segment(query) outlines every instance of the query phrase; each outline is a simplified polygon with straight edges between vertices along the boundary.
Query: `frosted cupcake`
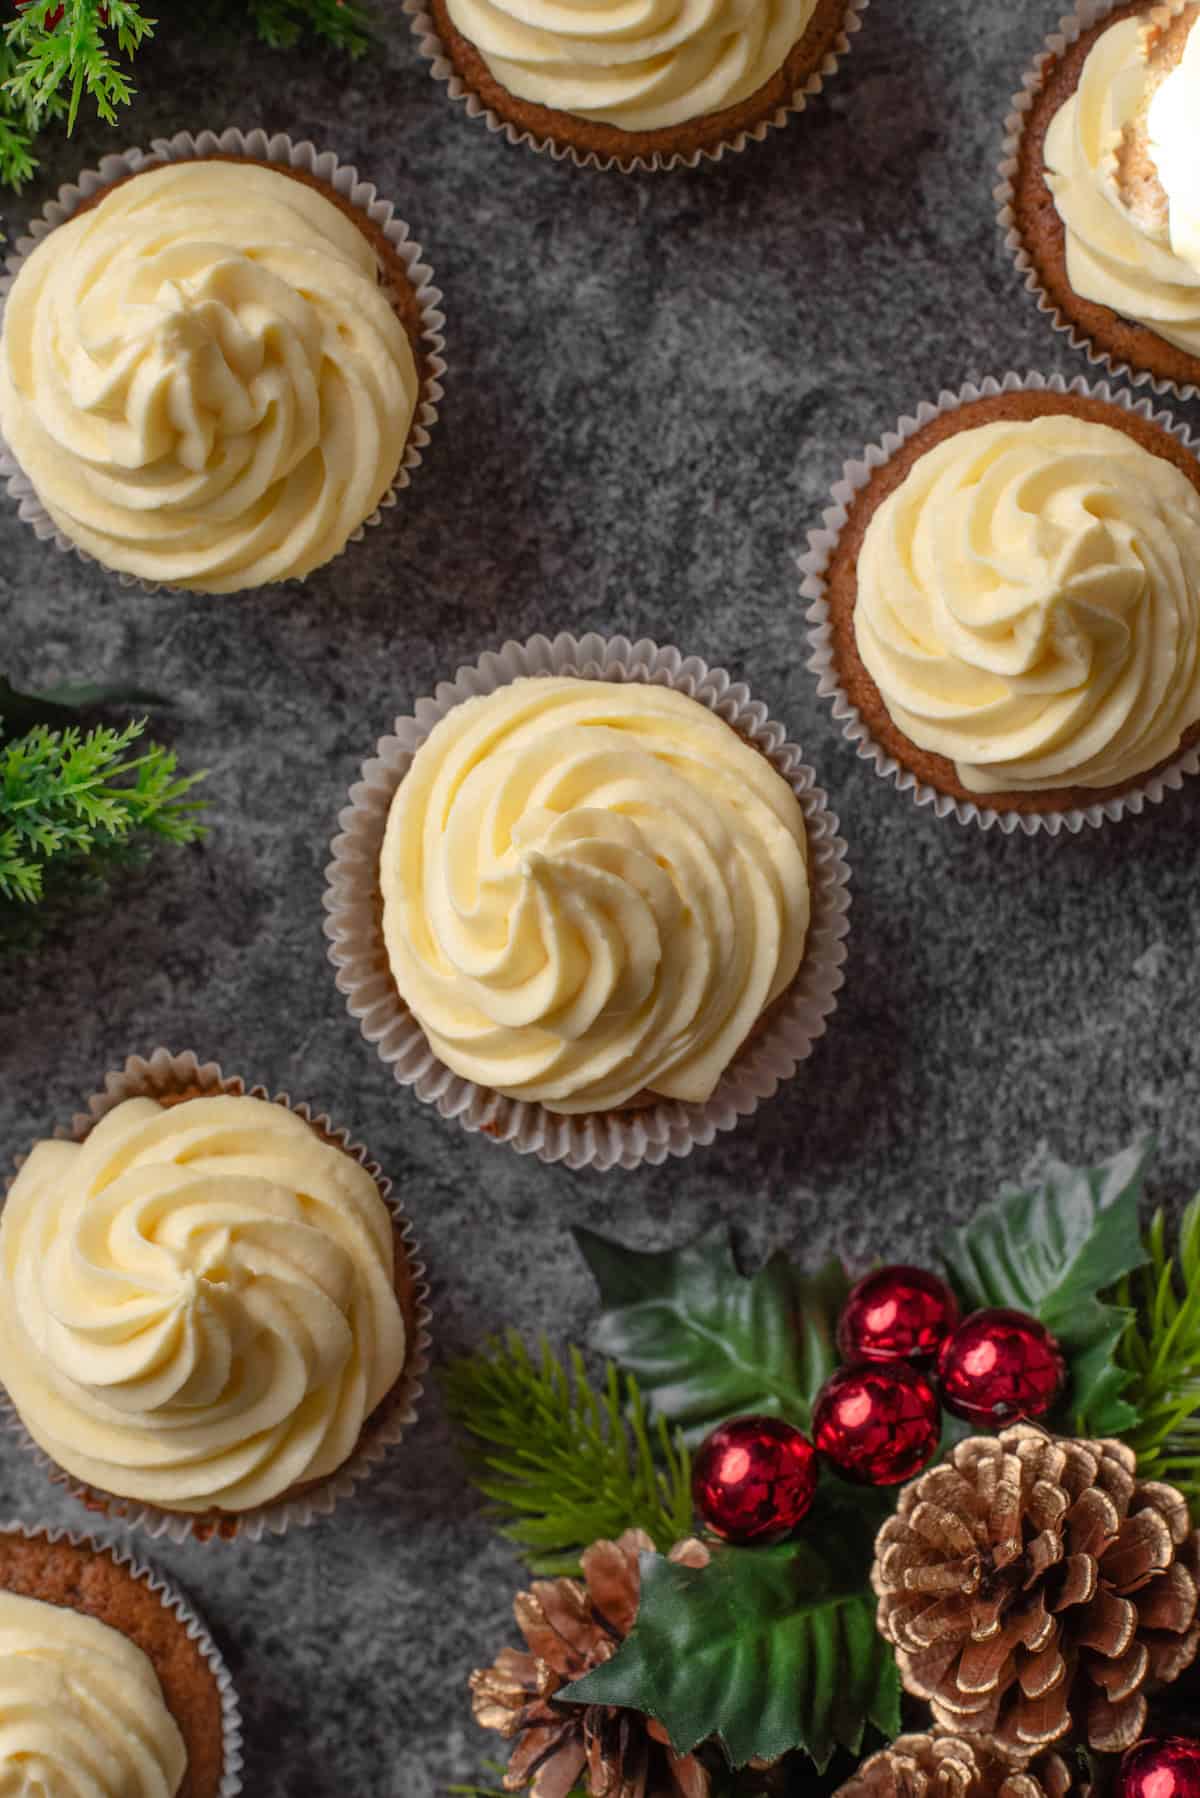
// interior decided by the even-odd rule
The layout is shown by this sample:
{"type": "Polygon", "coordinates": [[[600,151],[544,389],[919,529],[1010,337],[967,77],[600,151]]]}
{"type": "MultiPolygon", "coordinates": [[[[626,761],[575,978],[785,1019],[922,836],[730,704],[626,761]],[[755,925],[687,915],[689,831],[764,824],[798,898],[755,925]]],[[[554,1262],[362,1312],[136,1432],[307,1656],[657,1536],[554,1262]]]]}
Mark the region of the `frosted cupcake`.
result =
{"type": "Polygon", "coordinates": [[[872,453],[854,474],[829,546],[815,533],[808,567],[816,667],[848,730],[883,773],[901,772],[920,798],[934,796],[974,812],[1061,818],[1074,808],[1096,808],[1142,788],[1200,737],[1200,464],[1171,431],[1141,413],[1086,393],[1048,391],[1004,390],[942,407],[883,457],[872,453]]]}
{"type": "Polygon", "coordinates": [[[212,1642],[183,1598],[117,1551],[97,1548],[91,1541],[8,1526],[0,1531],[0,1790],[16,1793],[87,1793],[96,1798],[230,1798],[241,1789],[240,1720],[229,1677],[212,1642]]]}
{"type": "Polygon", "coordinates": [[[1046,310],[1099,360],[1186,388],[1200,380],[1200,33],[1198,0],[1178,0],[1164,6],[1128,5],[1080,14],[1072,33],[1041,58],[1017,104],[1001,196],[1011,249],[1046,310]]]}
{"type": "Polygon", "coordinates": [[[411,1398],[411,1368],[419,1357],[420,1309],[412,1262],[366,1159],[324,1126],[263,1097],[187,1086],[166,1093],[124,1098],[89,1128],[82,1140],[37,1143],[13,1181],[0,1218],[0,1379],[25,1432],[84,1497],[122,1516],[181,1517],[228,1536],[247,1518],[277,1526],[295,1516],[294,1502],[328,1490],[375,1436],[388,1440],[391,1416],[411,1398]]]}
{"type": "Polygon", "coordinates": [[[584,6],[553,6],[541,0],[430,0],[415,22],[423,51],[434,60],[434,74],[450,81],[450,92],[511,138],[583,161],[629,168],[693,165],[701,155],[739,147],[802,108],[849,47],[846,33],[857,30],[866,0],[658,0],[629,7],[623,0],[592,0],[584,6]]]}
{"type": "Polygon", "coordinates": [[[0,323],[0,439],[60,538],[109,568],[147,583],[217,594],[305,576],[335,557],[389,498],[432,412],[426,402],[441,364],[421,338],[431,327],[428,291],[413,285],[412,252],[367,188],[362,209],[305,168],[218,154],[146,167],[94,191],[19,261],[0,323]]]}

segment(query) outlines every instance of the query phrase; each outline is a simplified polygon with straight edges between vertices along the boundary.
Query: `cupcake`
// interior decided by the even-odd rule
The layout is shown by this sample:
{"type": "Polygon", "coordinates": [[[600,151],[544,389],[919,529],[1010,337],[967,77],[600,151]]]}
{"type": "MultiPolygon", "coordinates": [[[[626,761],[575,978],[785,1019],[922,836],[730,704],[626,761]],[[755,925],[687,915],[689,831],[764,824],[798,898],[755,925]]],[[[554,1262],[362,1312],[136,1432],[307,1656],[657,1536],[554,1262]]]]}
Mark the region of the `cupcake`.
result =
{"type": "Polygon", "coordinates": [[[1153,784],[1200,736],[1200,465],[1166,420],[1075,384],[1069,392],[1010,378],[1003,389],[971,390],[902,424],[900,437],[851,467],[805,564],[815,652],[812,664],[859,751],[944,815],[1023,824],[1099,821],[1128,796],[1161,796],[1153,784]]]}
{"type": "Polygon", "coordinates": [[[325,1509],[409,1419],[424,1347],[420,1273],[380,1191],[377,1168],[330,1126],[163,1051],[148,1064],[131,1062],[100,1116],[79,1121],[75,1140],[40,1141],[18,1170],[0,1215],[0,1378],[22,1430],[84,1500],[117,1515],[163,1527],[175,1518],[200,1535],[235,1535],[245,1523],[275,1528],[325,1509]]]}
{"type": "Polygon", "coordinates": [[[1200,379],[1200,8],[1200,0],[1174,0],[1166,5],[1137,4],[1080,13],[1034,68],[1012,115],[1000,190],[1001,219],[1028,285],[1075,343],[1119,373],[1135,371],[1188,393],[1200,379]]]}
{"type": "Polygon", "coordinates": [[[449,93],[510,138],[583,164],[626,169],[695,166],[701,157],[739,148],[802,109],[847,51],[867,0],[706,0],[693,7],[675,1],[630,13],[605,0],[580,7],[547,7],[538,0],[408,0],[423,53],[433,61],[435,77],[449,81],[449,93]]]}
{"type": "Polygon", "coordinates": [[[118,1550],[100,1548],[89,1540],[9,1525],[0,1530],[0,1719],[0,1791],[83,1793],[108,1798],[232,1798],[241,1789],[240,1716],[228,1674],[211,1639],[184,1598],[118,1550]]]}
{"type": "Polygon", "coordinates": [[[461,675],[382,744],[336,842],[328,928],[351,1006],[400,1079],[466,1125],[548,1159],[608,1168],[686,1152],[755,1107],[809,1053],[840,986],[846,878],[834,820],[785,736],[729,677],[651,645],[564,638],[512,645],[461,675]]]}
{"type": "Polygon", "coordinates": [[[390,497],[419,457],[438,392],[440,315],[405,230],[351,171],[259,135],[260,143],[229,134],[198,155],[191,140],[109,160],[110,173],[65,193],[14,263],[0,322],[0,435],[17,496],[34,500],[31,521],[110,569],[148,583],[217,595],[305,576],[337,556],[390,497]]]}

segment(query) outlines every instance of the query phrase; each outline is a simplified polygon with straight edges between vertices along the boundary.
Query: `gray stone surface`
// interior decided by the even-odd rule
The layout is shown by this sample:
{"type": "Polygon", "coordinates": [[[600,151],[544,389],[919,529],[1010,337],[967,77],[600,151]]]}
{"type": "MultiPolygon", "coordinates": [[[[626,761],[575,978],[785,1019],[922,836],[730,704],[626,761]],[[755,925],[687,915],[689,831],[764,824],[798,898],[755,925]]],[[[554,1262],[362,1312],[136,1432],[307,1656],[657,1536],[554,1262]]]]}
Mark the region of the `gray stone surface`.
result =
{"type": "MultiPolygon", "coordinates": [[[[161,858],[150,876],[0,986],[0,1144],[9,1155],[68,1114],[111,1064],[163,1040],[315,1101],[363,1134],[397,1180],[430,1261],[441,1356],[508,1324],[562,1338],[587,1332],[592,1299],[567,1229],[582,1221],[647,1245],[676,1241],[727,1215],[752,1256],[779,1242],[807,1255],[918,1254],[1046,1148],[1097,1156],[1148,1126],[1161,1134],[1154,1193],[1175,1201],[1200,1173],[1195,874],[1200,785],[1123,827],[1060,842],[1001,839],[936,821],[876,779],[836,735],[806,670],[793,560],[843,459],[938,387],[1009,367],[1081,371],[1018,289],[994,232],[990,191],[1006,101],[1060,1],[980,8],[954,0],[876,0],[849,65],[806,117],[746,154],[700,173],[641,179],[579,173],[489,139],[429,81],[396,8],[383,1],[382,49],[359,66],[199,41],[173,23],[140,65],[141,96],[119,130],[124,143],[183,127],[266,124],[336,149],[391,195],[426,247],[445,293],[451,369],[443,417],[423,471],[383,529],[305,587],[225,601],[143,596],[46,549],[0,504],[1,665],[21,684],[132,674],[175,697],[168,728],[189,765],[209,767],[213,836],[205,850],[161,858]],[[842,819],[856,878],[848,981],[829,1034],[802,1075],[742,1131],[682,1164],[629,1176],[570,1176],[465,1136],[398,1090],[346,1015],[324,954],[320,898],[334,814],[373,740],[442,674],[507,636],[564,627],[654,635],[742,673],[809,751],[842,819]]],[[[430,1394],[418,1430],[361,1499],[329,1523],[255,1548],[150,1548],[205,1607],[243,1693],[254,1798],[424,1798],[477,1771],[490,1743],[469,1722],[464,1676],[506,1639],[517,1567],[470,1499],[437,1396],[430,1394]]],[[[30,1519],[82,1519],[0,1443],[0,1509],[30,1519]]],[[[112,140],[85,125],[8,217],[9,229],[112,140]]]]}

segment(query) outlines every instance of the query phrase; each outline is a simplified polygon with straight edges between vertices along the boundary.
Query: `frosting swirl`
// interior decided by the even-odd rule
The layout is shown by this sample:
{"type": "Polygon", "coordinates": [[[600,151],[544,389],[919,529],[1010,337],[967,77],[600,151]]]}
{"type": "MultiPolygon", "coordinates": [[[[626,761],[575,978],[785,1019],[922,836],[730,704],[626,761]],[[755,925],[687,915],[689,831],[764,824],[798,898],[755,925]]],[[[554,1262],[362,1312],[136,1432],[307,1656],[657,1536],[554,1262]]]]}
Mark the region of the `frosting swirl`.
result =
{"type": "Polygon", "coordinates": [[[1150,152],[1167,201],[1170,247],[1176,255],[1200,274],[1200,28],[1200,7],[1195,8],[1196,18],[1186,40],[1179,62],[1158,88],[1150,102],[1147,115],[1147,130],[1150,152]]]}
{"type": "Polygon", "coordinates": [[[153,1665],[140,1648],[116,1629],[72,1609],[0,1591],[0,1789],[7,1798],[174,1798],[186,1773],[187,1754],[179,1728],[167,1708],[153,1665]]]}
{"type": "Polygon", "coordinates": [[[29,1433],[62,1468],[94,1487],[180,1511],[245,1510],[333,1472],[354,1450],[365,1421],[400,1375],[405,1353],[404,1325],[393,1286],[394,1242],[390,1216],[369,1173],[282,1106],[254,1098],[219,1095],[162,1107],[152,1099],[128,1099],[100,1121],[82,1144],[39,1142],[20,1171],[0,1217],[0,1376],[29,1433]]]}
{"type": "Polygon", "coordinates": [[[249,162],[193,161],[139,173],[45,237],[23,264],[7,301],[0,344],[0,430],[59,528],[107,567],[173,585],[219,594],[304,575],[336,555],[380,502],[400,466],[418,395],[417,369],[407,334],[381,286],[375,251],[357,226],[318,190],[271,168],[249,162]]]}
{"type": "Polygon", "coordinates": [[[1125,432],[1063,412],[1024,421],[999,421],[955,433],[922,456],[872,516],[860,550],[855,625],[859,652],[893,720],[918,747],[952,759],[961,784],[971,792],[1041,790],[1064,786],[1113,787],[1172,756],[1200,714],[1200,494],[1174,464],[1151,453],[1125,432]]]}
{"type": "Polygon", "coordinates": [[[453,708],[419,749],[392,802],[381,860],[384,934],[396,985],[446,1066],[483,1086],[569,1114],[618,1107],[645,1090],[686,1101],[706,1100],[764,1008],[790,983],[800,965],[809,919],[806,833],[800,803],[769,762],[704,705],[663,686],[565,678],[528,678],[453,708]]]}
{"type": "Polygon", "coordinates": [[[662,129],[728,108],[748,97],[779,71],[816,12],[815,0],[562,0],[446,0],[452,22],[478,49],[496,80],[518,98],[634,132],[662,129]]]}
{"type": "Polygon", "coordinates": [[[1200,164],[1200,34],[1193,29],[1182,66],[1166,82],[1178,99],[1183,138],[1175,138],[1175,102],[1167,127],[1177,148],[1167,177],[1172,183],[1170,222],[1158,223],[1149,211],[1130,207],[1123,193],[1118,152],[1128,132],[1141,132],[1150,83],[1144,22],[1137,16],[1117,22],[1099,37],[1085,61],[1077,89],[1056,114],[1045,136],[1046,181],[1065,229],[1067,279],[1074,292],[1148,328],[1179,349],[1200,357],[1200,229],[1188,230],[1186,203],[1176,199],[1190,191],[1193,205],[1200,207],[1194,172],[1200,164]]]}

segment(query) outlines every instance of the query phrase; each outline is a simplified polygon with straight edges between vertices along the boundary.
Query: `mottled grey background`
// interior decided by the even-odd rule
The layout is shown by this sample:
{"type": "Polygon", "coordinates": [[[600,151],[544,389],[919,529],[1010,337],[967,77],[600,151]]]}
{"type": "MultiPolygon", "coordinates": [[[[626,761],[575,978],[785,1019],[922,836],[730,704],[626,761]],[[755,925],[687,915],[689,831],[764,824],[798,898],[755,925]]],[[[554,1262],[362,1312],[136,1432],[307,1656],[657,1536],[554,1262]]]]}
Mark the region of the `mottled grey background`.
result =
{"type": "MultiPolygon", "coordinates": [[[[493,140],[434,87],[393,7],[378,52],[360,64],[204,42],[174,24],[138,66],[142,93],[115,141],[132,144],[183,127],[265,124],[335,149],[392,196],[426,248],[444,292],[451,376],[428,462],[382,529],[303,588],[225,600],[142,596],[41,546],[0,501],[1,666],[20,684],[133,675],[175,697],[169,728],[189,766],[208,766],[213,835],[205,850],[162,857],[148,879],[0,983],[0,1145],[7,1156],[67,1115],[110,1065],[164,1040],[316,1101],[363,1135],[396,1178],[430,1263],[440,1355],[470,1347],[499,1325],[582,1337],[593,1303],[567,1227],[582,1221],[647,1245],[677,1241],[727,1215],[752,1256],[779,1242],[807,1255],[919,1254],[1044,1149],[1098,1156],[1147,1126],[1160,1133],[1155,1195],[1179,1198],[1200,1176],[1195,875],[1200,783],[1121,828],[1058,842],[985,836],[932,818],[876,779],[835,733],[807,675],[794,558],[842,462],[924,395],[1006,367],[1081,370],[1021,293],[999,245],[990,195],[1006,102],[1061,1],[978,7],[961,0],[875,0],[847,67],[801,121],[716,168],[655,178],[581,173],[493,140]],[[375,738],[439,677],[505,637],[564,627],[654,635],[741,672],[809,751],[841,817],[855,874],[848,980],[830,1031],[799,1079],[739,1133],[680,1165],[606,1177],[551,1170],[463,1134],[396,1087],[346,1014],[325,957],[320,896],[335,812],[375,738]]],[[[476,1513],[436,1394],[429,1394],[419,1428],[365,1495],[323,1526],[254,1548],[152,1548],[206,1609],[242,1690],[255,1798],[425,1798],[477,1771],[491,1744],[470,1722],[463,1680],[508,1638],[518,1564],[476,1513]]],[[[0,1510],[79,1523],[79,1514],[0,1444],[0,1510]]],[[[90,124],[54,155],[8,228],[114,140],[90,124]]]]}

